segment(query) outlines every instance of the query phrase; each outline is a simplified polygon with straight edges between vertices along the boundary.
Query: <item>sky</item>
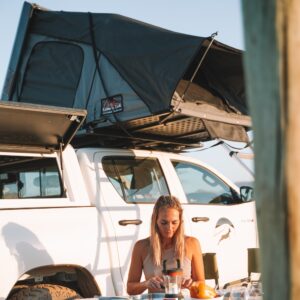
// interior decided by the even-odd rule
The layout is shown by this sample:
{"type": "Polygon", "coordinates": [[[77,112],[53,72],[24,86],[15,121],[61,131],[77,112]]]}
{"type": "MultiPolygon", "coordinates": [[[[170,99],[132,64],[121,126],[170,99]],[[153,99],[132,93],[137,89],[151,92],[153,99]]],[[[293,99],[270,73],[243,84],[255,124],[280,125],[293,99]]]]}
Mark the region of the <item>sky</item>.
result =
{"type": "MultiPolygon", "coordinates": [[[[216,40],[236,48],[244,50],[243,26],[240,0],[162,0],[36,0],[35,3],[50,10],[57,10],[108,13],[116,13],[171,30],[182,33],[205,37],[210,35],[215,32],[218,32],[216,40]]],[[[3,84],[8,66],[21,11],[24,1],[20,0],[0,0],[0,91],[2,92],[3,84]]],[[[253,177],[248,169],[253,170],[253,162],[248,160],[242,160],[230,157],[229,152],[235,149],[231,149],[226,146],[217,146],[204,151],[193,151],[190,155],[202,159],[219,170],[238,184],[253,181],[253,177]],[[242,165],[246,163],[246,168],[242,165]]],[[[242,147],[244,145],[238,145],[234,144],[234,146],[242,147]]],[[[215,142],[204,145],[209,146],[215,142]]]]}

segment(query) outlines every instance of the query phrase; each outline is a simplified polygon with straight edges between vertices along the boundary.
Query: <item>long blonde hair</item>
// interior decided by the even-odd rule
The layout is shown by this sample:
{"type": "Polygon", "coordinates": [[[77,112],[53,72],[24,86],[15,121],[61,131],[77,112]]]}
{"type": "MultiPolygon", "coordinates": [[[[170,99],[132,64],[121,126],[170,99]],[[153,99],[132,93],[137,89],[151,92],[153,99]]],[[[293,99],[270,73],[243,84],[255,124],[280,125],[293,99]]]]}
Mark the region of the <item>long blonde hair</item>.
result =
{"type": "Polygon", "coordinates": [[[173,238],[175,243],[175,253],[176,257],[180,259],[182,263],[183,261],[185,249],[184,242],[184,235],[183,214],[183,210],[181,206],[180,201],[174,196],[165,195],[167,196],[160,196],[157,200],[154,206],[151,220],[150,239],[150,252],[154,265],[160,266],[162,258],[162,251],[161,240],[160,235],[158,230],[157,221],[160,208],[171,208],[175,209],[179,212],[179,216],[180,222],[178,229],[177,229],[173,238]]]}

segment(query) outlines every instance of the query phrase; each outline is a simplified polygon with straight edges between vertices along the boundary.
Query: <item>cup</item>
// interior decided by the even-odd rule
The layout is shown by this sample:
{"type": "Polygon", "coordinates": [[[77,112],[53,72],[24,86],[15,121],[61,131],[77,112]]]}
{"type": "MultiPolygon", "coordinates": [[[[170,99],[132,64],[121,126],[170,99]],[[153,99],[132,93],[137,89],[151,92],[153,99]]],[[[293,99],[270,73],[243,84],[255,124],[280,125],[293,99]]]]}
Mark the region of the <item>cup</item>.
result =
{"type": "Polygon", "coordinates": [[[166,298],[170,297],[171,298],[176,298],[181,292],[181,286],[182,276],[180,275],[164,275],[163,278],[164,278],[164,282],[166,298]]]}

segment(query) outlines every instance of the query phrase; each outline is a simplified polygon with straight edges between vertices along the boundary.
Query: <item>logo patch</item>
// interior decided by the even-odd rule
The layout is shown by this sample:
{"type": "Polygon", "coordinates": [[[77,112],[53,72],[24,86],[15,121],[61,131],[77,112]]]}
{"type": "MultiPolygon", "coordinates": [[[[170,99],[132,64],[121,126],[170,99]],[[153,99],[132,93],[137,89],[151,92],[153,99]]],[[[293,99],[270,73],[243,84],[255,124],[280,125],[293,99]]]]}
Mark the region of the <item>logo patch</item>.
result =
{"type": "Polygon", "coordinates": [[[123,99],[122,95],[113,95],[115,96],[110,96],[106,98],[101,99],[101,115],[105,115],[119,112],[123,111],[123,99]]]}

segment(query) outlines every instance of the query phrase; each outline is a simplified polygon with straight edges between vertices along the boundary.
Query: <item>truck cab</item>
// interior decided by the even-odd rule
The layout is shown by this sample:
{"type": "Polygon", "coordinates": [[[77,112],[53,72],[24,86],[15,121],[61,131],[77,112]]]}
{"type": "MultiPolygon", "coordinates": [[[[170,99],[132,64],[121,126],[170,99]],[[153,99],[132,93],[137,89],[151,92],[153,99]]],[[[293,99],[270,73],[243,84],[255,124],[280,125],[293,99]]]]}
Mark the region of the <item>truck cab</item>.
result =
{"type": "Polygon", "coordinates": [[[203,253],[216,253],[220,285],[236,279],[247,277],[247,250],[258,246],[256,225],[255,202],[249,199],[242,199],[236,186],[216,170],[196,159],[171,152],[93,147],[74,148],[66,143],[83,120],[86,112],[71,109],[65,110],[41,107],[37,109],[36,105],[7,103],[0,103],[1,121],[6,129],[6,135],[2,133],[0,158],[1,168],[0,174],[1,218],[0,224],[1,234],[0,242],[2,266],[1,296],[6,298],[9,293],[25,293],[28,289],[45,285],[49,288],[60,286],[70,289],[83,296],[104,295],[124,295],[132,248],[136,241],[149,235],[151,215],[154,203],[159,196],[168,194],[178,196],[184,209],[185,233],[199,238],[203,253]],[[42,115],[48,127],[36,126],[35,120],[39,121],[42,115]],[[19,121],[9,117],[13,110],[17,111],[19,121]],[[67,120],[68,126],[58,126],[63,120],[67,120]],[[56,143],[48,143],[54,135],[56,143]],[[64,145],[59,144],[62,139],[66,141],[64,145]],[[26,128],[31,128],[29,137],[26,128]]]}

